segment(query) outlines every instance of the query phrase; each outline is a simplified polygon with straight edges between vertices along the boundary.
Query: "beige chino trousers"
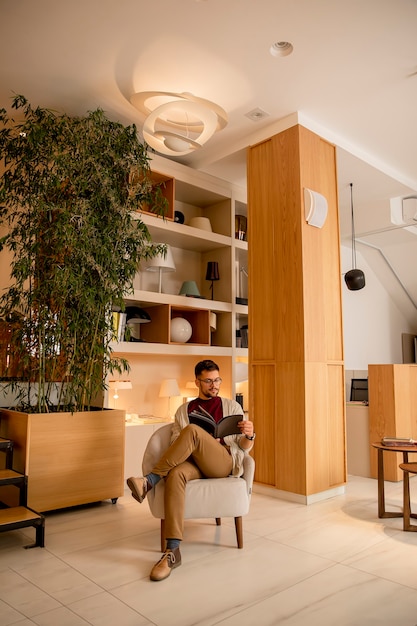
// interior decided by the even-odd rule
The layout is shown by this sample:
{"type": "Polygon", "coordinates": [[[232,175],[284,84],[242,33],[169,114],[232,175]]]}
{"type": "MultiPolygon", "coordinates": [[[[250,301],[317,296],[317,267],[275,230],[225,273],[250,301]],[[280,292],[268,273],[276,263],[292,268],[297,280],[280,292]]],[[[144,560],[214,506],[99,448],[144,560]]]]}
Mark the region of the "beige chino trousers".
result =
{"type": "Polygon", "coordinates": [[[151,471],[165,478],[165,494],[164,498],[165,516],[165,534],[167,538],[183,539],[185,495],[187,481],[203,478],[220,478],[229,476],[232,471],[232,458],[226,447],[222,445],[208,433],[198,426],[194,425],[188,425],[181,431],[179,436],[163,455],[151,471]]]}

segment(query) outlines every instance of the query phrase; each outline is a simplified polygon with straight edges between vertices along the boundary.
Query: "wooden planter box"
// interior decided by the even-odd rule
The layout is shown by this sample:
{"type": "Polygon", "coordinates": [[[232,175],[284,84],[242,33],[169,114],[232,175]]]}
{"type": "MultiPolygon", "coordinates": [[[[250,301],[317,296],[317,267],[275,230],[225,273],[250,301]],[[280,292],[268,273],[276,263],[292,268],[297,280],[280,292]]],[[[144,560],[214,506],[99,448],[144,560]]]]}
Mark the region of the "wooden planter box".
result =
{"type": "Polygon", "coordinates": [[[28,478],[27,506],[37,511],[42,512],[96,502],[107,499],[116,499],[124,494],[124,461],[125,411],[114,409],[72,413],[28,414],[10,410],[0,409],[0,436],[14,440],[13,469],[26,474],[28,478]]]}

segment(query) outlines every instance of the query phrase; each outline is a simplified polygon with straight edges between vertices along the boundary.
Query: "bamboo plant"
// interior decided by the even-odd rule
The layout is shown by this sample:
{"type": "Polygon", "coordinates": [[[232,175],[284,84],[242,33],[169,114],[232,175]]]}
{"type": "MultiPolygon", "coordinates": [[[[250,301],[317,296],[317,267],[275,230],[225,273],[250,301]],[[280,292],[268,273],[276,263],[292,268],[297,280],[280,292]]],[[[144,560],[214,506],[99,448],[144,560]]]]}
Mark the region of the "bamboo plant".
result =
{"type": "Polygon", "coordinates": [[[151,206],[153,212],[163,214],[166,208],[162,193],[155,193],[150,178],[150,167],[146,144],[140,142],[134,125],[126,126],[108,119],[100,108],[82,117],[74,117],[31,105],[24,96],[17,95],[11,102],[16,114],[0,109],[0,154],[2,174],[0,180],[0,224],[8,232],[0,241],[0,249],[6,247],[12,254],[10,285],[0,296],[0,318],[10,331],[6,365],[3,357],[2,378],[10,383],[17,397],[20,409],[35,412],[90,409],[97,398],[102,398],[108,374],[129,371],[126,359],[114,357],[111,347],[112,333],[112,307],[124,308],[123,299],[131,289],[140,261],[161,251],[161,246],[152,245],[150,235],[137,210],[144,201],[151,206]]]}

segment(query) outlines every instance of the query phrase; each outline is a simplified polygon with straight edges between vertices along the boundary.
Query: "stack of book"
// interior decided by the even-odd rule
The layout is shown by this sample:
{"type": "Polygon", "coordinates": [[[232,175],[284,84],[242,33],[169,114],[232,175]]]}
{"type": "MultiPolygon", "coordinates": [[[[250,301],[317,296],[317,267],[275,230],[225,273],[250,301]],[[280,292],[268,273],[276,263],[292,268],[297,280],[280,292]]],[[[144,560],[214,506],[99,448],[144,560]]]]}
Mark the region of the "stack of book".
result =
{"type": "Polygon", "coordinates": [[[126,313],[120,312],[112,311],[112,339],[119,342],[124,340],[125,333],[126,327],[126,313]]]}
{"type": "Polygon", "coordinates": [[[383,437],[381,442],[384,446],[391,447],[410,447],[417,446],[417,441],[410,438],[392,437],[383,437]]]}

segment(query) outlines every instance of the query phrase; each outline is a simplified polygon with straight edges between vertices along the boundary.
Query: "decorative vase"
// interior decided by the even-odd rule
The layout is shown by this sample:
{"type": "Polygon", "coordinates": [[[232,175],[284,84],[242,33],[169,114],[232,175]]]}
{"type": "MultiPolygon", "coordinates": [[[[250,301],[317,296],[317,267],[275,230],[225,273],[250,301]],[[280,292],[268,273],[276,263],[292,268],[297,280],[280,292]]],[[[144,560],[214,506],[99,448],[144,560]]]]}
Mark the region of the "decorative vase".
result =
{"type": "Polygon", "coordinates": [[[181,317],[176,317],[171,320],[171,341],[178,343],[185,343],[191,338],[192,332],[192,327],[190,323],[185,319],[181,317]]]}

